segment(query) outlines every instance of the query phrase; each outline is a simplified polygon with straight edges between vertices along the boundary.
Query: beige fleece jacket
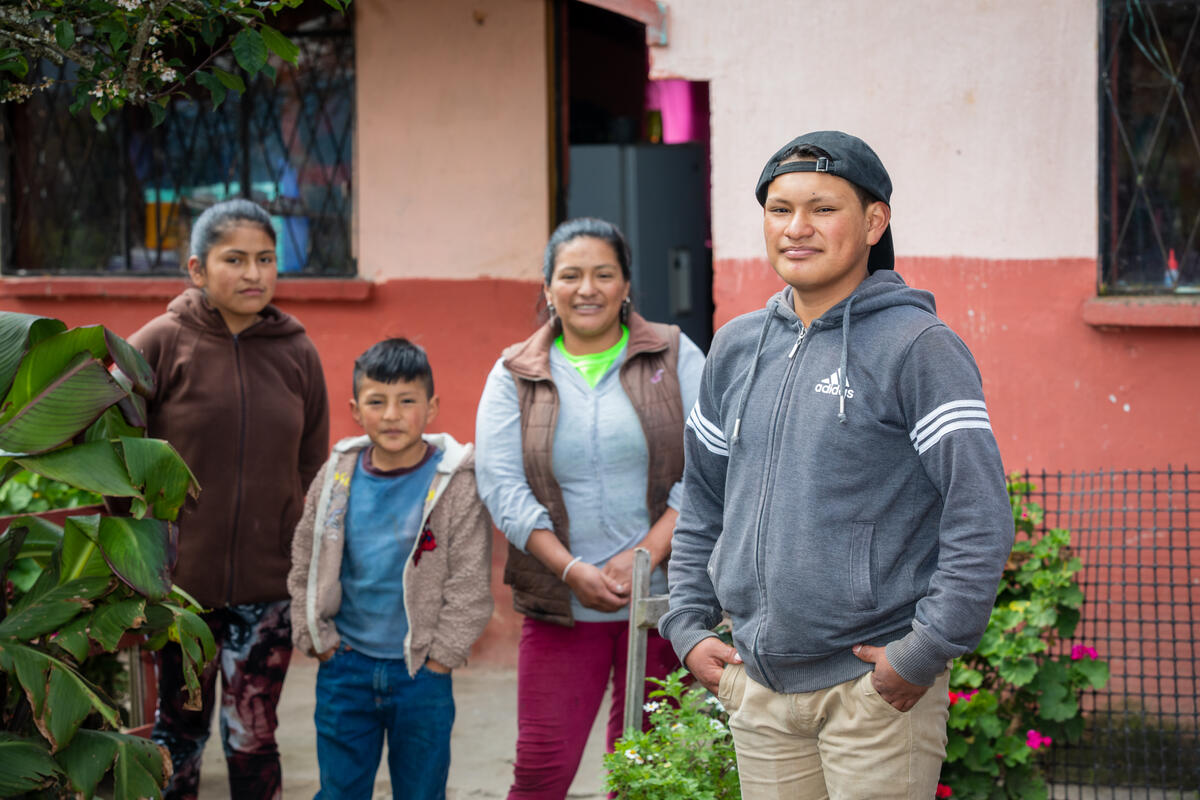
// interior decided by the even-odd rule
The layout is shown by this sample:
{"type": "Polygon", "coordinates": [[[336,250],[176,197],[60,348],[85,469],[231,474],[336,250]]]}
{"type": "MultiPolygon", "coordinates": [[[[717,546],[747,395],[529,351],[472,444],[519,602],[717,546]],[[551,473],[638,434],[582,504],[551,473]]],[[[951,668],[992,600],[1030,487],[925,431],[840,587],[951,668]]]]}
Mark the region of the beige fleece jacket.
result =
{"type": "MultiPolygon", "coordinates": [[[[453,669],[465,664],[472,644],[481,634],[493,611],[490,583],[492,522],[477,494],[473,466],[473,446],[460,444],[447,433],[423,436],[427,443],[444,451],[424,507],[422,522],[434,534],[435,548],[424,551],[416,564],[410,552],[404,571],[404,608],[410,627],[404,646],[407,670],[413,676],[429,657],[453,669]]],[[[294,645],[312,656],[339,645],[340,637],[333,623],[341,602],[340,574],[344,540],[344,521],[357,457],[371,441],[365,435],[339,441],[308,489],[303,514],[292,541],[292,565],[288,576],[294,645]]]]}

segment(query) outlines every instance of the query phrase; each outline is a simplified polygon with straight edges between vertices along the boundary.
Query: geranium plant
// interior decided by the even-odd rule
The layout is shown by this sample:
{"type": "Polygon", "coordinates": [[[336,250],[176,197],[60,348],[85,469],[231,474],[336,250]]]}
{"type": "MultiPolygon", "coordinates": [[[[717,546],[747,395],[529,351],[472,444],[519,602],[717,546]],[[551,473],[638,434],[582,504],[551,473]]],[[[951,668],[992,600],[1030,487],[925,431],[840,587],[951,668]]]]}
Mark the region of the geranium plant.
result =
{"type": "Polygon", "coordinates": [[[1084,727],[1079,700],[1084,690],[1101,688],[1108,682],[1109,668],[1095,648],[1075,638],[1084,597],[1076,578],[1082,563],[1070,554],[1070,532],[1060,529],[1043,530],[1044,510],[1027,499],[1034,486],[1013,475],[1008,486],[1018,537],[1003,575],[989,625],[977,650],[953,663],[950,685],[949,741],[937,797],[996,800],[1037,800],[1048,797],[1040,761],[1050,748],[1079,740],[1084,727]]]}

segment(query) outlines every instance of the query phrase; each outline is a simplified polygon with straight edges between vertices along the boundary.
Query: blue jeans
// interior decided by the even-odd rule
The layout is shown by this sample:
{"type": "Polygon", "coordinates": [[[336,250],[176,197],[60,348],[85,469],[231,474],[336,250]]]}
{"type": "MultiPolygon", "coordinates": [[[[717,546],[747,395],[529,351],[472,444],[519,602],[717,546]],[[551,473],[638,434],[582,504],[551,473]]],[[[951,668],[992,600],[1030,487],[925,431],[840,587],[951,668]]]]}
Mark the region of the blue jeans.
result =
{"type": "Polygon", "coordinates": [[[450,737],[455,714],[451,676],[421,667],[414,679],[409,677],[404,659],[376,659],[342,646],[329,661],[320,664],[316,687],[317,754],[321,785],[316,800],[350,800],[371,798],[386,733],[388,749],[388,764],[394,798],[444,800],[450,760],[450,737]]]}

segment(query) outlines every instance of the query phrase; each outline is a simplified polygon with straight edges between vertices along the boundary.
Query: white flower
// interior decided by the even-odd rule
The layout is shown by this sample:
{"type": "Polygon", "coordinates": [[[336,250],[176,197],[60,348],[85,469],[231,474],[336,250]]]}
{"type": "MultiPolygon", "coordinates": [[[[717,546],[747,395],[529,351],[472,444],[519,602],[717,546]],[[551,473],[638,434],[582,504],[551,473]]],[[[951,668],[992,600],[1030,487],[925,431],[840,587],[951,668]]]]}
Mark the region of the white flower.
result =
{"type": "Polygon", "coordinates": [[[177,77],[177,71],[171,68],[166,68],[160,74],[160,78],[163,83],[170,83],[175,81],[177,77]]]}
{"type": "Polygon", "coordinates": [[[678,730],[683,727],[682,724],[677,722],[672,725],[670,729],[671,730],[673,731],[678,730]]]}
{"type": "Polygon", "coordinates": [[[704,701],[708,704],[715,706],[719,711],[724,712],[725,709],[719,698],[714,695],[711,695],[704,701]]]}
{"type": "Polygon", "coordinates": [[[140,5],[139,0],[115,0],[117,6],[127,11],[136,11],[140,5]]]}
{"type": "Polygon", "coordinates": [[[726,727],[720,720],[714,719],[710,719],[709,722],[710,727],[715,731],[720,732],[726,732],[726,727]]]}
{"type": "Polygon", "coordinates": [[[636,750],[631,750],[625,751],[625,757],[629,760],[634,762],[640,765],[645,763],[642,757],[638,754],[636,750]]]}
{"type": "Polygon", "coordinates": [[[648,702],[643,705],[643,710],[647,713],[652,713],[658,710],[662,705],[658,702],[648,702]]]}

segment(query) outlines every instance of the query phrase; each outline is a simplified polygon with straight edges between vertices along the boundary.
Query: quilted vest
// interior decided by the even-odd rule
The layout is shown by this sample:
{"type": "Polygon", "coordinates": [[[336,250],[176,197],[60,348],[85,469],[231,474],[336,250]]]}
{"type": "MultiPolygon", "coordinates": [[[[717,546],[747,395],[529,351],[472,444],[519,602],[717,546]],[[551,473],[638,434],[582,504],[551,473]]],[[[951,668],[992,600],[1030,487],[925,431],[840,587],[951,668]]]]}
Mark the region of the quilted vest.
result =
{"type": "MultiPolygon", "coordinates": [[[[652,523],[666,511],[669,490],[682,476],[684,461],[683,441],[684,415],[677,371],[680,328],[649,322],[633,311],[628,323],[630,333],[626,357],[619,370],[620,381],[640,420],[648,448],[647,507],[652,523]]],[[[524,466],[528,484],[539,502],[547,508],[558,540],[570,551],[569,522],[560,486],[552,473],[552,459],[559,398],[550,376],[549,353],[560,330],[557,320],[551,320],[524,342],[508,347],[503,354],[504,365],[514,376],[520,407],[524,466]]],[[[510,544],[503,580],[512,587],[514,608],[526,616],[564,626],[574,626],[569,586],[534,557],[510,544]]]]}

